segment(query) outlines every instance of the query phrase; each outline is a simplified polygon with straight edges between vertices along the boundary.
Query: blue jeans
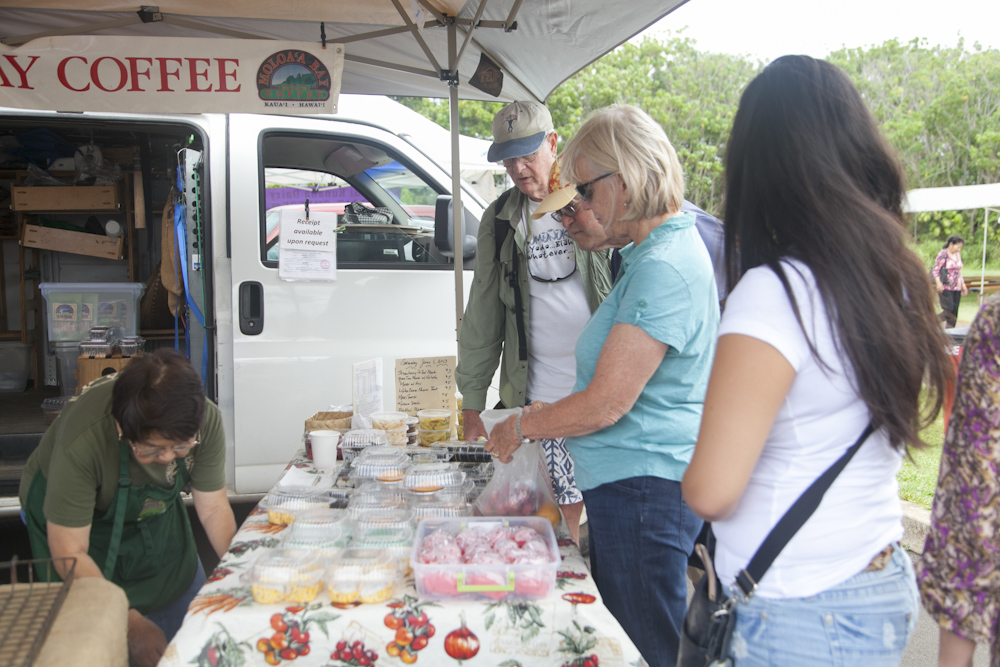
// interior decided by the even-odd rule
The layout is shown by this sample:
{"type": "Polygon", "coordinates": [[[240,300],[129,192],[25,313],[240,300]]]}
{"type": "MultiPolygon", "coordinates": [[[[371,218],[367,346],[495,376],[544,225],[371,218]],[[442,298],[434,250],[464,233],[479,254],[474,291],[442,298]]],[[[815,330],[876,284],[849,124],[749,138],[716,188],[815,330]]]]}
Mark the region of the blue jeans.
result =
{"type": "Polygon", "coordinates": [[[194,579],[190,587],[177,599],[163,608],[146,614],[147,618],[163,630],[168,642],[172,639],[181,626],[184,617],[192,600],[196,596],[207,579],[199,557],[197,564],[197,568],[194,579]]]}
{"type": "Polygon", "coordinates": [[[649,665],[672,667],[676,664],[680,630],[686,610],[686,562],[703,523],[683,501],[679,482],[653,477],[636,477],[605,484],[583,493],[589,526],[591,572],[605,604],[621,625],[649,665]]]}
{"type": "Polygon", "coordinates": [[[899,665],[906,645],[916,626],[919,608],[919,597],[913,568],[908,554],[896,543],[892,558],[883,570],[859,573],[841,584],[809,598],[778,599],[752,598],[747,604],[737,604],[737,623],[732,640],[731,653],[739,667],[762,667],[786,665],[892,667],[899,665]]]}

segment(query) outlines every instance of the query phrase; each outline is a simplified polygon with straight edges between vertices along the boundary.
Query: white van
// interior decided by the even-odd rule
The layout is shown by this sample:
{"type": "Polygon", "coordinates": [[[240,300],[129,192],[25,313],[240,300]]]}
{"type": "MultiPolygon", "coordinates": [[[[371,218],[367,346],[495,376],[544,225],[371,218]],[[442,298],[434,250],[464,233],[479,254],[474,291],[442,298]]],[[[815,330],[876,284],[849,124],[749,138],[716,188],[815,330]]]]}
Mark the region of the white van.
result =
{"type": "MultiPolygon", "coordinates": [[[[189,348],[193,366],[203,369],[207,395],[221,406],[227,434],[227,483],[232,491],[243,494],[267,491],[301,443],[304,419],[332,404],[351,403],[352,364],[382,357],[386,408],[394,405],[393,371],[395,358],[455,354],[455,273],[445,221],[439,222],[435,241],[434,206],[451,193],[451,175],[410,141],[363,118],[222,114],[162,116],[39,112],[0,109],[0,188],[6,191],[30,181],[18,137],[56,136],[70,144],[98,146],[105,160],[115,159],[123,174],[116,191],[116,211],[33,210],[0,211],[0,242],[4,247],[4,308],[9,338],[32,342],[35,391],[21,392],[20,397],[54,391],[59,381],[56,361],[46,337],[44,302],[35,310],[38,283],[146,282],[161,260],[162,213],[169,200],[178,165],[184,173],[189,297],[204,315],[204,325],[191,316],[187,345],[181,328],[179,347],[189,348]],[[338,234],[337,276],[335,282],[289,282],[278,279],[274,212],[286,207],[304,208],[307,196],[312,210],[338,211],[353,201],[389,209],[392,224],[347,224],[338,234]],[[24,224],[93,227],[93,217],[104,227],[113,219],[125,228],[123,259],[104,259],[58,250],[18,245],[24,224]]],[[[465,286],[470,285],[475,233],[487,202],[470,186],[463,186],[462,201],[466,211],[465,286]]],[[[173,326],[151,328],[139,324],[149,347],[174,344],[173,326]]],[[[4,430],[3,404],[16,395],[0,393],[0,431],[4,430]]],[[[11,479],[2,495],[16,495],[16,479],[11,479]]],[[[74,175],[53,170],[54,176],[72,179],[74,175]]],[[[150,286],[141,305],[147,310],[150,286]]]]}

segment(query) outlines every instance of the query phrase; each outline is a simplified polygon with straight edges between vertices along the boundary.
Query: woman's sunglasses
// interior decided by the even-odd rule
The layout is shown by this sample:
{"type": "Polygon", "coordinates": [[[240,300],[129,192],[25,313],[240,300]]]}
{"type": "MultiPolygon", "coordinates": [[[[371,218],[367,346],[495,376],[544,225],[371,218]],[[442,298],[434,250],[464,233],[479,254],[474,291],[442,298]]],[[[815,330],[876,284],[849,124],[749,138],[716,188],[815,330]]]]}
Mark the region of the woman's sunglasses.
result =
{"type": "Polygon", "coordinates": [[[581,199],[588,202],[590,201],[593,195],[593,188],[590,186],[600,180],[608,177],[618,172],[614,171],[597,177],[596,178],[576,186],[576,190],[581,199]]]}

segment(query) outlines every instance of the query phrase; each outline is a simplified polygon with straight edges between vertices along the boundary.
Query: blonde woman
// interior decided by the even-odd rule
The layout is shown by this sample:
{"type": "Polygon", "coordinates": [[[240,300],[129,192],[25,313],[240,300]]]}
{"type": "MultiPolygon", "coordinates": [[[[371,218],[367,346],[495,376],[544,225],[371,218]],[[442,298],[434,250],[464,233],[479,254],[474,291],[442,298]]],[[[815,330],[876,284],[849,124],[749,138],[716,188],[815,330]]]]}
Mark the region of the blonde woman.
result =
{"type": "Polygon", "coordinates": [[[645,113],[632,106],[615,106],[599,110],[583,125],[564,153],[564,179],[577,185],[581,208],[592,213],[610,235],[627,237],[632,242],[622,250],[623,264],[614,288],[586,326],[576,344],[577,382],[571,396],[498,425],[487,446],[504,461],[526,439],[565,437],[588,514],[592,574],[605,602],[650,665],[674,665],[685,607],[687,559],[702,523],[685,504],[679,487],[697,436],[719,317],[718,298],[711,261],[695,227],[694,214],[682,212],[683,178],[676,154],[662,129],[645,113]]]}

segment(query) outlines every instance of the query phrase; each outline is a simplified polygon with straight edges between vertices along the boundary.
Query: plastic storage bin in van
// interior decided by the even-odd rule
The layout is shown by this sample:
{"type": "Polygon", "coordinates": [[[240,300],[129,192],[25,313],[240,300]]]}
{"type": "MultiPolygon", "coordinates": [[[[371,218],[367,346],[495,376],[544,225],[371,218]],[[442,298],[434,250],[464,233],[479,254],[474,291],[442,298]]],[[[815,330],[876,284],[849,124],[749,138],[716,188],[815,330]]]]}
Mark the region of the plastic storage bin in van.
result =
{"type": "Polygon", "coordinates": [[[43,283],[38,286],[46,302],[48,337],[50,342],[85,340],[89,338],[89,328],[96,326],[112,327],[114,337],[133,336],[137,334],[139,300],[144,288],[142,283],[43,283]]]}
{"type": "Polygon", "coordinates": [[[17,342],[0,343],[0,393],[20,392],[25,390],[28,374],[31,345],[17,342]]]}

